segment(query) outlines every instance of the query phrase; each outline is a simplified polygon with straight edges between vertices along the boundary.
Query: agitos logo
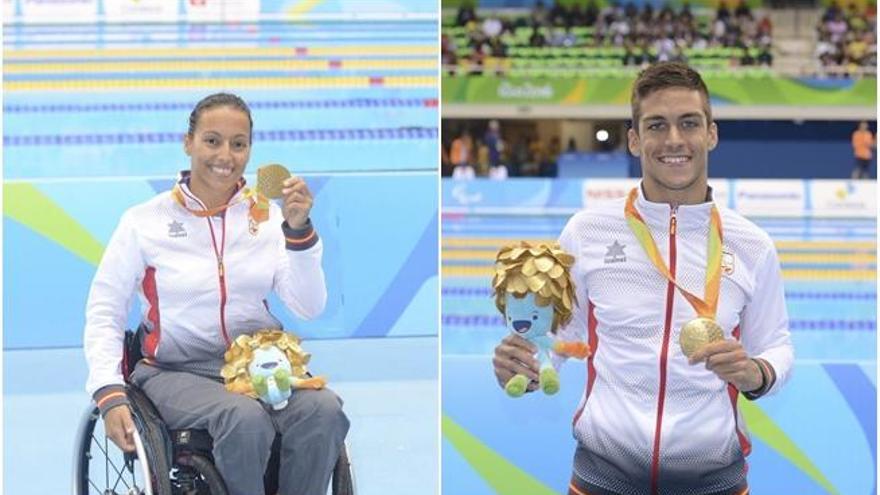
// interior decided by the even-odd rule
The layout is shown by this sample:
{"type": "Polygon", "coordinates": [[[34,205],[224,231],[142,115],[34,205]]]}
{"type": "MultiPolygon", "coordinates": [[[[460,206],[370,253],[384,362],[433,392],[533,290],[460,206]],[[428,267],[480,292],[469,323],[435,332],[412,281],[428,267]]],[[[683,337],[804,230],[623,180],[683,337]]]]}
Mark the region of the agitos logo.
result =
{"type": "Polygon", "coordinates": [[[845,186],[837,189],[835,195],[840,200],[845,200],[857,190],[854,184],[848,181],[845,186]]]}

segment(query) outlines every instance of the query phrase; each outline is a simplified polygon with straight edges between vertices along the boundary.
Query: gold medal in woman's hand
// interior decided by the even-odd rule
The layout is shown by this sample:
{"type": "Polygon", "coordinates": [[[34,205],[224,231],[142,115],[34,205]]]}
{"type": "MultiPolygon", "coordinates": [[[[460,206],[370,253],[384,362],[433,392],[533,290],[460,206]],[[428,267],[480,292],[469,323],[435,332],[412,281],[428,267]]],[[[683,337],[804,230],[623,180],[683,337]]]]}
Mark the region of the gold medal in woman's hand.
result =
{"type": "Polygon", "coordinates": [[[264,196],[270,199],[281,198],[284,181],[291,176],[290,172],[282,165],[278,164],[270,164],[257,168],[257,191],[264,196]]]}

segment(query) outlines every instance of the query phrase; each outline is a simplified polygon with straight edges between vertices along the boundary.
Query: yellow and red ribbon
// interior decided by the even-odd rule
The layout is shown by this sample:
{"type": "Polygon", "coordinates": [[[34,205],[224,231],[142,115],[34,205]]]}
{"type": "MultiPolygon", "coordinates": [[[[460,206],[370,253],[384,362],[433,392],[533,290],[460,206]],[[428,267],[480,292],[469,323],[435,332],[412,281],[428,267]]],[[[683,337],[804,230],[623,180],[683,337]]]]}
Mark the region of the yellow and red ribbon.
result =
{"type": "Polygon", "coordinates": [[[644,220],[635,207],[635,202],[639,191],[633,187],[627,198],[625,209],[625,214],[628,225],[644,249],[649,258],[661,274],[676,286],[697,312],[699,317],[709,318],[714,320],[717,309],[720,289],[722,249],[722,231],[720,215],[715,205],[711,206],[709,232],[707,246],[707,267],[706,274],[704,300],[683,288],[675,279],[666,265],[644,220]]]}
{"type": "Polygon", "coordinates": [[[255,191],[246,187],[239,198],[226,204],[211,208],[200,210],[192,209],[187,206],[185,197],[178,183],[172,190],[172,195],[177,202],[185,209],[189,212],[198,217],[207,217],[215,215],[239,203],[247,200],[250,201],[249,215],[252,220],[258,224],[268,220],[269,216],[269,199],[255,191]]]}

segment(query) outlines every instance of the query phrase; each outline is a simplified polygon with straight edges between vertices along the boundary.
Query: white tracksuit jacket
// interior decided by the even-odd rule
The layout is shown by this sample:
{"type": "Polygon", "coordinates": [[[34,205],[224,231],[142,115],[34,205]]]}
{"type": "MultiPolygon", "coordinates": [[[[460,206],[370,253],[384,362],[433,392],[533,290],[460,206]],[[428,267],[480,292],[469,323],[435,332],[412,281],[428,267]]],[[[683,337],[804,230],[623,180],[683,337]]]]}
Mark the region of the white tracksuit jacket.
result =
{"type": "MultiPolygon", "coordinates": [[[[697,495],[729,489],[745,479],[745,456],[750,450],[748,435],[737,405],[739,392],[700,364],[690,366],[678,343],[681,326],[697,316],[692,306],[657,270],[626,223],[623,198],[573,215],[559,238],[563,248],[577,258],[572,272],[580,305],[571,322],[557,333],[561,340],[587,340],[594,352],[587,362],[587,384],[573,420],[573,433],[579,445],[575,458],[575,473],[586,482],[624,495],[652,493],[683,495],[697,495]]],[[[787,381],[793,360],[781,272],[775,247],[767,234],[735,212],[719,207],[723,240],[722,276],[717,320],[725,330],[725,338],[739,338],[750,357],[758,358],[770,377],[766,386],[751,398],[778,390],[787,381]]],[[[649,227],[657,247],[680,285],[699,297],[704,297],[710,203],[679,206],[675,211],[670,205],[647,202],[640,187],[636,207],[649,227]],[[676,222],[675,235],[671,234],[671,223],[676,222]]],[[[556,356],[554,363],[558,367],[563,359],[556,356]]]]}
{"type": "MultiPolygon", "coordinates": [[[[303,318],[310,318],[322,313],[327,297],[321,261],[322,244],[311,227],[297,231],[286,227],[280,207],[271,202],[269,219],[261,224],[254,234],[249,227],[249,200],[234,204],[221,216],[197,217],[181,206],[168,191],[125,212],[106,249],[93,281],[87,304],[84,346],[89,368],[87,391],[94,395],[99,389],[108,390],[123,383],[120,365],[124,332],[132,295],[137,292],[141,301],[142,320],[149,331],[143,344],[143,353],[159,366],[218,377],[226,347],[237,335],[268,327],[279,327],[280,323],[269,311],[264,300],[273,290],[294,313],[303,318]]],[[[189,209],[201,210],[205,207],[188,189],[187,171],[178,182],[189,209]]],[[[243,179],[239,191],[230,202],[235,202],[242,193],[243,179]]]]}

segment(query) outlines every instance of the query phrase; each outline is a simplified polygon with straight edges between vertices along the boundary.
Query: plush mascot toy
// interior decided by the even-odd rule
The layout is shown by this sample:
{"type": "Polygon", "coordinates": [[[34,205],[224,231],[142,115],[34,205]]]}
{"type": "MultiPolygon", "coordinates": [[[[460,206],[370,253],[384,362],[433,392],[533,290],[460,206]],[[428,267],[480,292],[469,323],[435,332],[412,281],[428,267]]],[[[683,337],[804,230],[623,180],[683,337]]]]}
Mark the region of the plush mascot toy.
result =
{"type": "MultiPolygon", "coordinates": [[[[563,342],[554,339],[556,330],[570,321],[573,309],[577,306],[575,289],[569,272],[575,258],[561,250],[558,244],[541,244],[533,246],[525,241],[519,244],[504,247],[497,253],[494,278],[492,282],[496,306],[503,316],[509,331],[535,344],[539,350],[537,356],[540,363],[539,386],[547,394],[555,394],[560,388],[558,375],[550,360],[550,350],[558,354],[583,359],[590,354],[589,346],[584,342],[563,342]]],[[[511,397],[518,397],[524,394],[530,381],[524,374],[517,374],[506,383],[505,390],[511,397]]]]}
{"type": "Polygon", "coordinates": [[[322,389],[326,383],[325,377],[311,377],[305,368],[311,356],[303,350],[297,337],[281,330],[273,329],[258,330],[252,335],[245,334],[236,338],[225,354],[225,366],[220,370],[228,391],[257,398],[270,405],[277,410],[286,407],[292,389],[322,389]]]}

